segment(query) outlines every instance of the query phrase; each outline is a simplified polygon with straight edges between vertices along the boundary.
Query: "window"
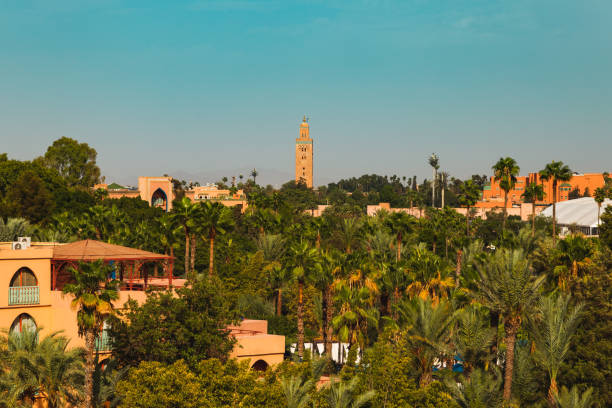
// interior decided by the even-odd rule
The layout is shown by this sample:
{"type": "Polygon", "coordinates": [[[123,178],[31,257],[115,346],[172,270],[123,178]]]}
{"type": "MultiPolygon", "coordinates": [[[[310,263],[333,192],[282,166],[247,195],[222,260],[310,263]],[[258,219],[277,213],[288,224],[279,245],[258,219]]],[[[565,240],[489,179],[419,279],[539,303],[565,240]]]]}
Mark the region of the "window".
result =
{"type": "Polygon", "coordinates": [[[28,267],[23,267],[16,272],[11,280],[9,290],[9,305],[24,305],[39,304],[39,289],[37,279],[34,273],[28,267]]]}

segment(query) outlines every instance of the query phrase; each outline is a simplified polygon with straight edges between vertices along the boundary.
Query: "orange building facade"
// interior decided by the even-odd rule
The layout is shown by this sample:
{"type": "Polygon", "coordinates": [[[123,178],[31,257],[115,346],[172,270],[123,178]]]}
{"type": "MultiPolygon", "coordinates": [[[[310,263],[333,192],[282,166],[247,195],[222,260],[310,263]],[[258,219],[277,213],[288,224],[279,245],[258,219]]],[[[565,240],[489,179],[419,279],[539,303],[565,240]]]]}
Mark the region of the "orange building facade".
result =
{"type": "MultiPolygon", "coordinates": [[[[185,286],[186,280],[172,277],[172,258],[168,256],[90,240],[68,244],[46,243],[33,243],[26,249],[13,249],[10,242],[0,243],[0,328],[14,332],[41,329],[41,337],[60,330],[70,341],[69,347],[84,347],[84,339],[78,336],[76,313],[70,306],[71,296],[62,294],[62,288],[71,278],[68,268],[77,266],[78,262],[99,259],[114,266],[112,278],[120,281],[119,299],[114,302],[115,308],[121,308],[130,298],[140,303],[146,302],[146,289],[153,286],[170,289],[185,286]]],[[[267,321],[244,320],[240,325],[229,327],[237,342],[231,356],[240,360],[251,359],[251,366],[261,369],[280,363],[284,359],[285,341],[284,336],[267,334],[267,321]]],[[[109,336],[104,329],[96,339],[95,345],[102,358],[111,352],[109,336]]]]}
{"type": "MultiPolygon", "coordinates": [[[[596,189],[605,186],[604,177],[602,173],[589,173],[585,174],[574,174],[569,182],[559,182],[557,186],[557,201],[565,201],[569,199],[569,193],[577,188],[581,196],[588,192],[591,196],[596,189]]],[[[540,206],[546,206],[552,204],[553,198],[553,184],[551,180],[546,181],[542,180],[538,173],[531,173],[527,176],[518,176],[514,188],[508,192],[508,207],[519,206],[524,202],[522,196],[527,185],[531,183],[535,183],[543,185],[545,194],[544,199],[535,203],[540,206]]],[[[492,176],[490,185],[484,187],[482,198],[475,206],[479,208],[492,208],[504,206],[504,192],[500,187],[499,181],[492,176]]]]}

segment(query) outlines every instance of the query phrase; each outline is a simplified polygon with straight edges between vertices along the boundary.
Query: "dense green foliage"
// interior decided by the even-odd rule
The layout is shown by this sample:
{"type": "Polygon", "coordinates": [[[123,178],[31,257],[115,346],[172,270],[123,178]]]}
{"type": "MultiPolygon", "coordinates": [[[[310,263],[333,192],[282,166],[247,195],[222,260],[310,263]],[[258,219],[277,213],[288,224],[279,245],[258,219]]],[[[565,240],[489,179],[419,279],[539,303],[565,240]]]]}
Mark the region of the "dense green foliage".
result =
{"type": "MultiPolygon", "coordinates": [[[[88,238],[173,255],[175,276],[189,279],[185,288],[149,292],[146,303],[128,302],[116,316],[107,317],[97,305],[111,285],[103,284],[108,273],[101,265],[82,266],[74,271],[74,286],[67,287],[77,301],[81,334],[89,335],[88,348],[104,317],[110,322],[114,359],[106,371],[92,365],[91,353],[80,353],[75,366],[81,374],[70,398],[127,407],[364,407],[496,407],[587,406],[603,408],[612,400],[612,285],[612,209],[602,211],[601,239],[572,234],[558,241],[549,218],[534,217],[533,223],[497,212],[484,219],[462,216],[449,206],[473,206],[488,179],[482,175],[463,182],[435,169],[434,183],[404,177],[368,175],[341,181],[313,190],[292,181],[278,189],[256,185],[257,174],[228,188],[244,188],[250,205],[245,212],[210,202],[194,203],[183,196],[189,184],[177,180],[174,209],[167,214],[139,199],[106,200],[104,194],[87,189],[100,175],[93,170],[95,155],[88,146],[62,139],[41,159],[23,163],[0,155],[0,236],[8,240],[29,234],[40,240],[67,242],[88,238]],[[270,333],[285,335],[290,360],[261,374],[227,357],[235,344],[226,327],[246,317],[268,320],[270,333]],[[395,207],[419,207],[419,217],[382,211],[367,218],[365,206],[383,201],[395,207]],[[305,343],[322,343],[324,359],[309,352],[305,343]],[[348,342],[348,350],[332,356],[332,342],[348,342]],[[312,217],[310,211],[319,204],[330,204],[321,217],[312,217]],[[61,162],[56,152],[69,149],[68,162],[61,162]],[[37,189],[36,198],[26,195],[27,186],[37,189]]],[[[493,166],[504,187],[510,189],[519,166],[509,157],[493,166]]],[[[5,405],[31,404],[32,393],[15,394],[0,381],[0,393],[5,405]]],[[[542,174],[554,180],[566,178],[566,165],[553,161],[542,174]]],[[[9,346],[4,352],[5,373],[14,373],[8,366],[16,354],[9,346]]]]}

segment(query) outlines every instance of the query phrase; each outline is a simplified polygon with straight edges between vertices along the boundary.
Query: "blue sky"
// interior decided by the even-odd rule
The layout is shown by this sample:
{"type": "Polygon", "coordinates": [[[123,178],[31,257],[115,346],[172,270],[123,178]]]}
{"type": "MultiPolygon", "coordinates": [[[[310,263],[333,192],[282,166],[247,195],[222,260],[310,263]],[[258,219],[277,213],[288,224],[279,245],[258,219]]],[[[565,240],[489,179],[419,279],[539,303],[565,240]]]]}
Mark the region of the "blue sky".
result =
{"type": "Polygon", "coordinates": [[[41,154],[52,141],[64,135],[86,142],[98,149],[100,166],[107,179],[134,184],[138,175],[195,174],[204,182],[257,168],[263,183],[292,178],[294,142],[302,115],[309,115],[315,146],[315,184],[368,173],[428,176],[431,170],[425,161],[431,152],[439,153],[442,169],[462,178],[475,173],[490,173],[490,167],[501,155],[515,157],[524,172],[539,170],[548,160],[562,160],[581,172],[612,170],[612,2],[608,0],[471,0],[406,0],[292,1],[288,0],[168,1],[72,0],[66,1],[0,0],[0,149],[15,158],[28,159],[41,154]]]}

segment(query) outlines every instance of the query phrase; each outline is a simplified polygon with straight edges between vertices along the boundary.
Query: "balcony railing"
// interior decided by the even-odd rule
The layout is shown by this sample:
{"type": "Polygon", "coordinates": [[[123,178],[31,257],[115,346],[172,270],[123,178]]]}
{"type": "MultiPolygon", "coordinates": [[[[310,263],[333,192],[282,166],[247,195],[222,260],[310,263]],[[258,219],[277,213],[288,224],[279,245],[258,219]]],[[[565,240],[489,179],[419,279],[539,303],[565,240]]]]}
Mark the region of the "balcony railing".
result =
{"type": "Polygon", "coordinates": [[[107,331],[105,330],[104,330],[96,337],[95,342],[95,347],[96,351],[102,352],[103,351],[111,351],[111,340],[109,335],[107,331]]]}
{"type": "Polygon", "coordinates": [[[32,305],[40,303],[39,298],[39,286],[20,286],[18,287],[9,287],[9,305],[32,305]]]}

